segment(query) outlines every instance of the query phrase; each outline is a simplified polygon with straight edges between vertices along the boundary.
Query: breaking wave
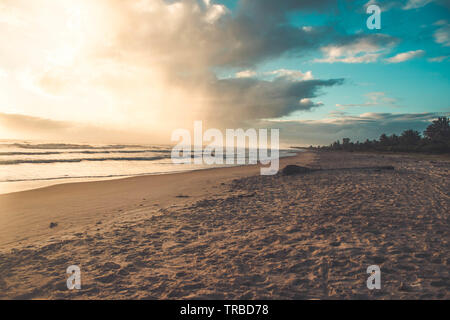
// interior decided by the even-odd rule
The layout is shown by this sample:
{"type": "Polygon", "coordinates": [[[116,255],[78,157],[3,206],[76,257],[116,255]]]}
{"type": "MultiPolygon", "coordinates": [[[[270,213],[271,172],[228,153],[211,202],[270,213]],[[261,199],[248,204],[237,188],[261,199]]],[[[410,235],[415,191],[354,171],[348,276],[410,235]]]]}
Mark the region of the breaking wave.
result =
{"type": "Polygon", "coordinates": [[[8,160],[0,161],[0,165],[30,164],[54,163],[73,163],[87,161],[98,161],[96,162],[103,161],[152,161],[166,159],[170,157],[153,156],[155,157],[114,157],[92,158],[85,158],[63,159],[22,159],[8,160]]]}

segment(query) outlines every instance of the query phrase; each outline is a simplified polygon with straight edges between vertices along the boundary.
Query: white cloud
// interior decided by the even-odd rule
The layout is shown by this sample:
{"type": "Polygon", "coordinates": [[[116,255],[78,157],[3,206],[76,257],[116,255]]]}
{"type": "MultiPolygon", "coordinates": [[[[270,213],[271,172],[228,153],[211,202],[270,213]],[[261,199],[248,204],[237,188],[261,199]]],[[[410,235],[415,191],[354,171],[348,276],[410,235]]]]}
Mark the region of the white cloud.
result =
{"type": "Polygon", "coordinates": [[[235,75],[236,78],[248,78],[255,77],[257,74],[258,73],[252,70],[245,70],[243,71],[237,72],[235,75]]]}
{"type": "Polygon", "coordinates": [[[308,71],[304,73],[298,70],[283,69],[279,69],[266,73],[271,75],[275,75],[278,77],[282,77],[287,78],[290,80],[296,81],[301,80],[310,80],[314,79],[313,74],[312,76],[312,71],[308,71]]]}
{"type": "Polygon", "coordinates": [[[439,56],[431,58],[428,59],[429,62],[441,62],[448,59],[450,56],[450,55],[445,55],[447,56],[439,56]]]}
{"type": "Polygon", "coordinates": [[[386,60],[387,62],[392,63],[398,63],[407,61],[418,57],[422,57],[425,53],[425,51],[423,50],[416,50],[414,51],[410,51],[402,53],[400,53],[394,56],[387,59],[386,60]]]}
{"type": "Polygon", "coordinates": [[[433,1],[431,0],[408,0],[404,7],[403,5],[403,10],[407,10],[420,8],[426,5],[431,2],[433,1]]]}
{"type": "Polygon", "coordinates": [[[390,1],[386,3],[380,3],[379,1],[375,0],[370,0],[363,6],[366,8],[370,6],[371,5],[375,5],[379,6],[382,12],[388,11],[389,10],[397,6],[397,3],[394,1],[390,1]]]}
{"type": "Polygon", "coordinates": [[[204,20],[209,23],[213,23],[220,19],[222,17],[229,13],[229,10],[223,5],[219,5],[217,4],[211,5],[209,0],[205,0],[205,2],[207,6],[207,9],[204,20]]]}
{"type": "Polygon", "coordinates": [[[337,107],[365,107],[369,106],[388,105],[393,105],[398,101],[395,99],[387,96],[385,92],[370,92],[366,94],[365,94],[367,101],[363,103],[359,104],[336,104],[337,107]]]}
{"type": "Polygon", "coordinates": [[[430,3],[434,2],[440,5],[448,6],[448,0],[406,0],[408,1],[402,0],[403,1],[397,0],[392,0],[388,1],[380,0],[369,0],[364,7],[366,8],[370,5],[378,5],[381,9],[382,13],[383,12],[390,10],[393,8],[398,8],[403,10],[407,10],[418,9],[424,7],[430,3]]]}
{"type": "Polygon", "coordinates": [[[435,40],[435,42],[440,44],[446,47],[450,47],[450,25],[447,21],[443,20],[440,20],[435,23],[435,25],[440,26],[434,33],[433,36],[435,40]]]}
{"type": "Polygon", "coordinates": [[[314,78],[312,71],[303,72],[299,70],[285,69],[280,69],[259,73],[250,69],[248,69],[235,73],[235,78],[254,78],[259,76],[263,78],[267,77],[271,79],[276,78],[282,78],[286,80],[293,81],[300,81],[313,80],[314,78]]]}
{"type": "Polygon", "coordinates": [[[300,104],[305,110],[310,109],[314,107],[319,107],[324,105],[325,104],[321,101],[317,102],[313,102],[311,99],[307,98],[304,98],[299,101],[300,104]]]}
{"type": "Polygon", "coordinates": [[[375,62],[394,44],[394,40],[384,35],[378,35],[375,37],[366,37],[358,39],[352,43],[341,45],[329,45],[321,48],[324,55],[324,58],[314,60],[314,62],[325,63],[334,63],[338,62],[345,63],[370,63],[375,62]]]}

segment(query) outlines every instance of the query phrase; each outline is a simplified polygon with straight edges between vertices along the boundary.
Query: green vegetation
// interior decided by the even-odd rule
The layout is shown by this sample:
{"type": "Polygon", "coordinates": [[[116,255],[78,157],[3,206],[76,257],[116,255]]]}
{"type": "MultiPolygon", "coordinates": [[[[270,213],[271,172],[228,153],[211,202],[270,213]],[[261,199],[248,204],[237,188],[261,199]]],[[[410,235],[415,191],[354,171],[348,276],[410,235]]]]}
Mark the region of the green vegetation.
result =
{"type": "Polygon", "coordinates": [[[440,117],[431,123],[423,133],[423,137],[418,131],[412,130],[406,130],[399,136],[393,134],[389,136],[382,134],[378,140],[367,140],[364,142],[351,142],[349,138],[342,139],[342,143],[339,141],[333,142],[330,146],[318,147],[322,150],[360,151],[402,152],[438,153],[450,153],[450,126],[448,117],[440,117]]]}

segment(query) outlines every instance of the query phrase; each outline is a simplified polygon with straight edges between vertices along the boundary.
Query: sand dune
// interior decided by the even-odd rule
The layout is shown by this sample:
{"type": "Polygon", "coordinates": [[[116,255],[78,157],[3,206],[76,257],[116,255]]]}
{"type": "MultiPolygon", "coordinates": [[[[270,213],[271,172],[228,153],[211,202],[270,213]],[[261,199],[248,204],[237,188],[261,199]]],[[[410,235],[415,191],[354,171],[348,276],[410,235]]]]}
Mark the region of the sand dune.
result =
{"type": "Polygon", "coordinates": [[[282,165],[296,164],[318,169],[393,165],[396,170],[323,170],[295,176],[259,176],[257,166],[216,169],[188,173],[56,186],[32,191],[0,196],[0,298],[5,299],[186,299],[399,299],[450,299],[449,209],[450,201],[449,189],[450,162],[404,157],[342,153],[307,153],[282,160],[282,165]],[[366,286],[366,268],[373,263],[381,267],[382,290],[369,291],[366,286]],[[80,266],[82,274],[82,289],[70,291],[66,288],[66,267],[74,264],[80,266]],[[55,228],[49,228],[49,222],[59,223],[55,228]]]}

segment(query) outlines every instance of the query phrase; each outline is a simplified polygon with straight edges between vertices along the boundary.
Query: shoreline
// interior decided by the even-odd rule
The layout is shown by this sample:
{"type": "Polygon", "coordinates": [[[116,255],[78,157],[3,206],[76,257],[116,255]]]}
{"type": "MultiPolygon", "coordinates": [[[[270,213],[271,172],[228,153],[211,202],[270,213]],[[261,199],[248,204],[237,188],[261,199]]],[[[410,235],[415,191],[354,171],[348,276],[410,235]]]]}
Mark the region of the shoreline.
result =
{"type": "MultiPolygon", "coordinates": [[[[254,165],[240,165],[189,170],[173,173],[143,175],[101,180],[60,183],[29,190],[0,194],[0,206],[2,210],[0,217],[0,252],[4,247],[9,248],[16,242],[21,245],[36,241],[45,241],[48,237],[69,232],[78,233],[85,225],[93,223],[102,218],[110,218],[136,207],[141,208],[163,209],[168,206],[185,204],[215,192],[220,192],[221,183],[227,182],[231,179],[243,177],[259,173],[260,164],[254,165]],[[48,229],[51,222],[58,223],[58,228],[48,229]],[[190,193],[188,198],[178,196],[184,193],[190,193]]],[[[280,158],[280,171],[284,164],[303,160],[305,152],[300,152],[295,155],[280,158]]]]}
{"type": "MultiPolygon", "coordinates": [[[[63,184],[91,182],[115,180],[146,176],[173,174],[196,171],[223,168],[246,166],[251,166],[251,164],[234,164],[230,165],[224,164],[218,165],[216,164],[209,166],[205,164],[197,165],[181,165],[179,169],[175,169],[175,165],[172,164],[173,167],[166,171],[147,172],[132,174],[122,174],[102,176],[91,176],[69,177],[60,177],[14,180],[0,181],[0,195],[3,195],[40,189],[63,184]],[[16,188],[11,186],[15,184],[20,184],[16,188]],[[2,191],[9,189],[13,191],[2,191]]],[[[307,150],[291,150],[289,155],[285,155],[279,158],[280,159],[294,157],[300,153],[307,150]]]]}

